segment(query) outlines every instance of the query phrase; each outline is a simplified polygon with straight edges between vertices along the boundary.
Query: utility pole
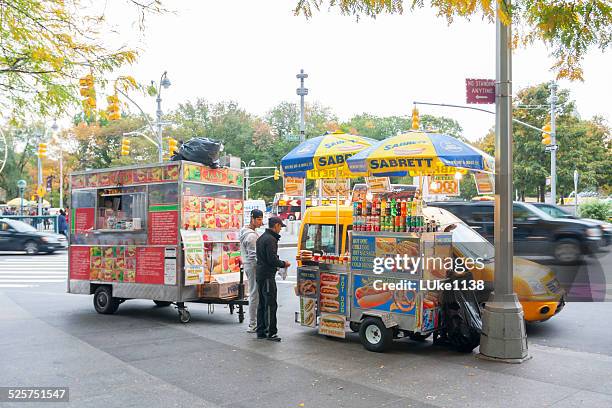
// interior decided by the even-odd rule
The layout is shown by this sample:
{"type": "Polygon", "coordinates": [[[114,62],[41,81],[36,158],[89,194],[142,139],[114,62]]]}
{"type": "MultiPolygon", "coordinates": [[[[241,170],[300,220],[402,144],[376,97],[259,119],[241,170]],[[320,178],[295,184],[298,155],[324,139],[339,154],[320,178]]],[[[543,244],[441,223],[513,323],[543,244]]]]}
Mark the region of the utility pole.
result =
{"type": "Polygon", "coordinates": [[[249,198],[249,194],[250,176],[250,169],[251,168],[247,167],[245,169],[245,200],[248,200],[249,198]]]}
{"type": "Polygon", "coordinates": [[[551,144],[552,149],[551,152],[551,196],[552,204],[556,204],[556,157],[557,153],[556,130],[556,122],[555,118],[556,112],[556,104],[558,101],[558,97],[556,96],[557,84],[553,81],[550,86],[550,120],[551,130],[550,134],[551,144]]]}
{"type": "Polygon", "coordinates": [[[479,357],[491,360],[516,363],[522,362],[528,358],[527,342],[523,311],[513,288],[513,204],[512,195],[513,191],[512,180],[512,97],[511,24],[504,25],[500,19],[501,12],[500,7],[505,7],[504,13],[510,14],[510,0],[497,3],[496,18],[496,126],[495,173],[494,241],[495,245],[494,290],[482,313],[483,321],[479,357]]]}
{"type": "MultiPolygon", "coordinates": [[[[296,78],[300,79],[300,88],[297,88],[296,92],[299,97],[300,95],[300,143],[302,143],[306,140],[305,135],[304,105],[304,98],[308,93],[308,89],[304,87],[304,79],[309,77],[302,68],[299,74],[296,75],[296,78]]],[[[306,209],[306,177],[304,177],[303,186],[303,192],[301,201],[300,218],[303,219],[306,209]]]]}

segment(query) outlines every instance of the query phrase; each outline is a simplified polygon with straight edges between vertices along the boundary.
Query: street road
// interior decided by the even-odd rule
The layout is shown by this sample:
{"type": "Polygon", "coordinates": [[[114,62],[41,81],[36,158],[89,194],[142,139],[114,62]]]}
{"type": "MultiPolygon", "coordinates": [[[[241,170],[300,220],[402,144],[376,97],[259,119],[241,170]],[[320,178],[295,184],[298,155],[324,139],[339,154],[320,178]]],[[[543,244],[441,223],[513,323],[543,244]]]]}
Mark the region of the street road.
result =
{"type": "MultiPolygon", "coordinates": [[[[67,294],[65,282],[66,253],[48,256],[0,255],[0,362],[0,386],[70,386],[70,407],[122,406],[179,407],[400,407],[467,406],[486,407],[539,407],[612,406],[612,302],[569,303],[563,311],[548,322],[528,325],[529,347],[533,359],[521,365],[507,365],[479,360],[472,354],[462,354],[433,345],[429,340],[422,343],[406,340],[397,341],[389,354],[366,353],[355,334],[349,334],[346,340],[334,340],[317,335],[315,330],[301,327],[293,322],[298,303],[293,293],[295,269],[291,267],[288,281],[279,281],[279,333],[284,340],[279,344],[253,338],[222,305],[210,310],[204,305],[189,304],[193,322],[181,325],[173,307],[160,308],[145,300],[133,300],[123,303],[115,315],[99,315],[94,311],[91,296],[67,294]]],[[[294,263],[295,249],[283,248],[280,256],[294,263]]]]}

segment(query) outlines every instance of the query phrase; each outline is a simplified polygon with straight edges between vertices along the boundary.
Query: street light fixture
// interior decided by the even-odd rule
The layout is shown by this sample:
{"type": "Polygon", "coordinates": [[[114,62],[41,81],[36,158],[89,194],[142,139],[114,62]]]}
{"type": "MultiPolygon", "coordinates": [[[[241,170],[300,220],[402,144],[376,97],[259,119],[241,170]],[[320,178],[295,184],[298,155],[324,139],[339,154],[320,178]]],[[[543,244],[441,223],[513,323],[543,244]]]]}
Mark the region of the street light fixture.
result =
{"type": "Polygon", "coordinates": [[[171,84],[171,83],[167,75],[167,71],[165,71],[160,78],[159,85],[157,88],[157,95],[156,99],[157,105],[157,113],[156,111],[157,119],[157,126],[159,149],[159,163],[163,162],[163,145],[162,132],[164,123],[161,121],[163,113],[161,109],[161,92],[162,88],[167,89],[171,84]]]}
{"type": "Polygon", "coordinates": [[[25,180],[22,179],[17,182],[17,186],[19,190],[20,196],[20,215],[23,216],[23,195],[27,184],[25,180]]]}

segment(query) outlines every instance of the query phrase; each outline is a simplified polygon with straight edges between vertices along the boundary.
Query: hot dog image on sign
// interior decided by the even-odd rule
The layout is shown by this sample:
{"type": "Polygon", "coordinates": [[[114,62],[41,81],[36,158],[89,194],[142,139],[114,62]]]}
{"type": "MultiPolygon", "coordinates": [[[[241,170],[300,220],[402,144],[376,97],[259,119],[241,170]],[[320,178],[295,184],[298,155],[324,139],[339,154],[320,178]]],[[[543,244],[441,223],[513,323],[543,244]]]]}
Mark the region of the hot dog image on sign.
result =
{"type": "MultiPolygon", "coordinates": [[[[395,288],[392,290],[385,284],[392,283],[395,285],[408,282],[400,279],[392,278],[386,278],[358,275],[353,275],[353,306],[360,309],[373,309],[387,312],[404,314],[409,315],[415,315],[417,299],[417,290],[404,290],[395,288]]],[[[418,281],[414,281],[413,287],[418,288],[418,281]]]]}

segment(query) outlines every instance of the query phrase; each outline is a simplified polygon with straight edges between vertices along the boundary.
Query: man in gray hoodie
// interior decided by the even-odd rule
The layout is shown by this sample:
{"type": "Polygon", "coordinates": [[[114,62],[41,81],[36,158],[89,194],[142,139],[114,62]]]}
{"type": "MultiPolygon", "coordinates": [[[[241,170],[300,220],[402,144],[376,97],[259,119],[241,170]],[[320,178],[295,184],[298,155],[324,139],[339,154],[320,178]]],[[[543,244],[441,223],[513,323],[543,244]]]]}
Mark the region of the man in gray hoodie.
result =
{"type": "Polygon", "coordinates": [[[257,311],[259,298],[256,280],[256,265],[257,261],[256,254],[256,243],[258,236],[256,229],[262,226],[263,222],[263,211],[254,208],[251,212],[251,218],[250,223],[242,228],[239,235],[241,255],[244,271],[247,276],[249,284],[249,327],[247,332],[252,333],[256,333],[257,323],[257,311]]]}

